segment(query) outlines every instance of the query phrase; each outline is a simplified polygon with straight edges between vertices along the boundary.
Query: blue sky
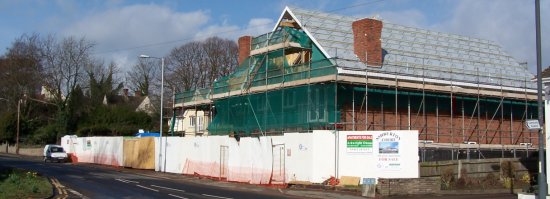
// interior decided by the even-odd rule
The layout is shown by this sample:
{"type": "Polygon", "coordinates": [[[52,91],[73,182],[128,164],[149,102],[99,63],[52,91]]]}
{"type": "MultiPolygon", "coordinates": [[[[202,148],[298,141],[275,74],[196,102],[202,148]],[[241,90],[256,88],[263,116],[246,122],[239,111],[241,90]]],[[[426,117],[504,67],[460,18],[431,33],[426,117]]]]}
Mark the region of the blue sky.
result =
{"type": "MultiPolygon", "coordinates": [[[[492,40],[502,45],[506,51],[520,62],[527,61],[531,72],[535,72],[535,45],[534,0],[363,0],[330,0],[262,1],[254,0],[232,1],[185,1],[169,0],[149,1],[139,0],[135,1],[125,0],[89,0],[85,1],[73,0],[0,0],[0,54],[4,53],[14,39],[25,33],[54,34],[60,37],[71,36],[84,37],[96,43],[95,56],[106,61],[115,61],[124,69],[133,64],[139,54],[149,54],[155,56],[164,56],[173,48],[189,41],[202,39],[213,36],[235,39],[242,35],[257,35],[270,31],[286,5],[296,6],[307,9],[325,11],[343,15],[358,16],[378,16],[393,23],[492,40]]],[[[549,19],[550,1],[542,0],[543,50],[543,67],[550,66],[550,39],[546,39],[544,35],[550,35],[549,19]]]]}

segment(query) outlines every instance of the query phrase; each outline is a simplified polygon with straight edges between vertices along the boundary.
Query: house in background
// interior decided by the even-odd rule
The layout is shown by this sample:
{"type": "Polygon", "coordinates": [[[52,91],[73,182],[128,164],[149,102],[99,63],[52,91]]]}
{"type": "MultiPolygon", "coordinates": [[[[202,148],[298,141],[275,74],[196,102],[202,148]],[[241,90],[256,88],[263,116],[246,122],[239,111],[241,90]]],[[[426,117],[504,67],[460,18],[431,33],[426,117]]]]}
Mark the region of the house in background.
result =
{"type": "Polygon", "coordinates": [[[123,91],[122,95],[118,95],[110,97],[104,96],[103,103],[105,105],[124,105],[129,107],[129,108],[133,109],[137,112],[142,111],[150,115],[152,115],[155,111],[155,109],[151,102],[149,98],[149,96],[142,96],[140,92],[136,91],[133,96],[129,95],[129,89],[125,88],[123,91]]]}
{"type": "MultiPolygon", "coordinates": [[[[174,135],[189,136],[193,137],[196,136],[203,136],[208,135],[207,127],[210,122],[210,118],[208,112],[206,111],[194,109],[187,109],[182,112],[181,109],[176,109],[176,119],[174,123],[174,135]]],[[[172,119],[169,119],[169,126],[171,127],[172,123],[172,119]]]]}

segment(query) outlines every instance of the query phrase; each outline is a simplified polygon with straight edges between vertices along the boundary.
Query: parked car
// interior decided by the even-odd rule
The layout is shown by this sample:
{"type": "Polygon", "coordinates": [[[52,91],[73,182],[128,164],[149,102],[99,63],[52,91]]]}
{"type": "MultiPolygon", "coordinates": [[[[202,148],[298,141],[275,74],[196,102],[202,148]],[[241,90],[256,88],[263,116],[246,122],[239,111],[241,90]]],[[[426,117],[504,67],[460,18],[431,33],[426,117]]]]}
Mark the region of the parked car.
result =
{"type": "Polygon", "coordinates": [[[46,145],[44,148],[44,154],[43,152],[44,158],[44,162],[48,161],[49,160],[51,162],[67,162],[68,160],[68,156],[62,146],[58,145],[53,145],[49,144],[51,145],[46,145]]]}

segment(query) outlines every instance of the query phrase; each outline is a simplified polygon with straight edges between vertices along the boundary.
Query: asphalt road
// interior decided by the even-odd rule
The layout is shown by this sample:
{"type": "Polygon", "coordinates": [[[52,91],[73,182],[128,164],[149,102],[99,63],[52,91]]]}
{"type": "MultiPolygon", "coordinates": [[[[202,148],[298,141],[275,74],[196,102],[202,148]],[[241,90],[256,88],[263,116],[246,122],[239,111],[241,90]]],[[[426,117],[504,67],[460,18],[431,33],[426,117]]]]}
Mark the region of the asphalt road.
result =
{"type": "MultiPolygon", "coordinates": [[[[222,182],[168,173],[161,173],[148,170],[140,170],[81,163],[76,164],[66,163],[44,163],[40,157],[34,157],[0,154],[0,167],[12,167],[35,171],[51,178],[57,194],[55,198],[173,198],[190,199],[194,198],[209,199],[286,198],[316,198],[363,199],[360,196],[314,190],[279,189],[246,184],[222,182]]],[[[460,199],[480,198],[495,199],[508,199],[517,198],[516,194],[482,194],[472,195],[468,194],[448,195],[435,195],[396,196],[387,198],[460,199]]]]}
{"type": "Polygon", "coordinates": [[[241,198],[303,198],[294,196],[286,195],[277,189],[273,188],[260,187],[235,183],[214,182],[171,174],[171,175],[159,173],[152,171],[135,170],[129,171],[126,169],[86,164],[56,163],[44,163],[41,158],[33,157],[25,157],[0,154],[0,166],[20,168],[35,171],[47,176],[55,179],[60,183],[53,183],[57,188],[58,184],[63,189],[57,189],[61,194],[66,193],[63,198],[180,198],[224,199],[241,198]]]}

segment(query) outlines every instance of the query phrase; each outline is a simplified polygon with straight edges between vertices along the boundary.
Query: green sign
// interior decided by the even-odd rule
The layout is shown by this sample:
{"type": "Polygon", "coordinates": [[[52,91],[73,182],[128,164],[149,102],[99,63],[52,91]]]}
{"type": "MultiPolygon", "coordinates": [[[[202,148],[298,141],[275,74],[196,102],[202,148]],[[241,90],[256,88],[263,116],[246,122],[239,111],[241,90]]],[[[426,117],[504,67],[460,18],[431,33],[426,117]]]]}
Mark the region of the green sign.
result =
{"type": "Polygon", "coordinates": [[[373,149],[373,136],[371,135],[347,135],[347,152],[350,153],[372,153],[373,149]]]}

